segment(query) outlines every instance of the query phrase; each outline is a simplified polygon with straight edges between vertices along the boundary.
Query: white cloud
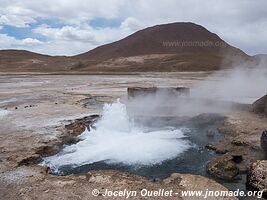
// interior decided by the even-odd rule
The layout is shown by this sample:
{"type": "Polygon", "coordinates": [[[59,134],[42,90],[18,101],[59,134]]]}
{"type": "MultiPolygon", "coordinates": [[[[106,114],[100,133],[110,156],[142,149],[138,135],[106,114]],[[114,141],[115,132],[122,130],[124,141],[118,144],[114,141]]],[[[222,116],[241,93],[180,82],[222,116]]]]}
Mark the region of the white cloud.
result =
{"type": "Polygon", "coordinates": [[[3,25],[8,25],[18,27],[27,27],[28,25],[28,24],[36,22],[37,21],[32,18],[28,16],[9,15],[1,15],[0,18],[0,24],[3,25]]]}
{"type": "Polygon", "coordinates": [[[49,19],[58,19],[70,24],[79,24],[90,20],[96,17],[110,19],[115,18],[119,15],[120,11],[126,2],[119,0],[97,0],[99,1],[91,0],[78,0],[74,1],[64,0],[42,0],[38,1],[34,0],[29,0],[25,1],[21,0],[1,0],[1,4],[0,13],[5,14],[25,16],[30,16],[34,18],[39,17],[49,19]]]}
{"type": "Polygon", "coordinates": [[[93,29],[89,27],[82,28],[70,26],[64,26],[60,28],[55,28],[49,27],[49,26],[44,24],[40,26],[35,29],[34,30],[35,33],[38,33],[50,39],[57,40],[77,41],[93,42],[95,39],[93,33],[92,34],[93,29]]]}
{"type": "Polygon", "coordinates": [[[49,42],[43,42],[38,51],[40,53],[44,53],[48,52],[54,55],[74,55],[79,53],[88,51],[88,50],[96,47],[105,43],[109,43],[120,38],[127,36],[131,32],[128,30],[121,31],[121,28],[94,28],[88,25],[76,26],[64,26],[60,28],[54,28],[47,25],[42,25],[33,30],[33,31],[46,37],[49,42]]]}
{"type": "Polygon", "coordinates": [[[44,43],[40,41],[40,40],[32,38],[26,38],[22,40],[21,41],[21,45],[32,46],[42,44],[44,43]]]}
{"type": "Polygon", "coordinates": [[[30,48],[40,44],[44,43],[36,39],[32,38],[26,38],[21,40],[14,38],[16,37],[9,36],[6,34],[0,34],[0,49],[12,49],[25,48],[29,50],[32,49],[30,48]]]}
{"type": "Polygon", "coordinates": [[[0,48],[3,49],[12,48],[13,45],[16,45],[17,41],[14,37],[11,37],[5,34],[0,34],[0,48]]]}
{"type": "Polygon", "coordinates": [[[58,40],[54,40],[52,41],[44,42],[40,45],[37,45],[33,47],[29,48],[26,49],[29,50],[40,53],[45,54],[49,53],[51,55],[75,55],[75,54],[88,51],[88,49],[91,49],[95,47],[95,45],[91,45],[90,43],[86,43],[78,41],[68,41],[58,40]]]}
{"type": "Polygon", "coordinates": [[[129,31],[131,32],[136,31],[140,29],[145,28],[145,25],[141,22],[135,18],[131,17],[126,18],[123,22],[122,22],[120,27],[122,30],[129,31]]]}

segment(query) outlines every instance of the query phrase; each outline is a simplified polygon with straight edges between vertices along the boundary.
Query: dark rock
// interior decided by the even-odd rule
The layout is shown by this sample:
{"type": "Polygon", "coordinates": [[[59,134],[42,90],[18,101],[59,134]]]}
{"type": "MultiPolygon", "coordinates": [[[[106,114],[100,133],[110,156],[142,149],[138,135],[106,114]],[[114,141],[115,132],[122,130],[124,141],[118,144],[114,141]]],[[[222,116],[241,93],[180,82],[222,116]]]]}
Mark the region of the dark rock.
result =
{"type": "Polygon", "coordinates": [[[211,129],[210,129],[206,132],[206,136],[212,138],[215,136],[215,131],[211,129]]]}
{"type": "Polygon", "coordinates": [[[249,190],[259,191],[263,191],[264,193],[265,198],[267,194],[267,160],[258,160],[251,165],[248,171],[247,180],[247,186],[249,190]]]}
{"type": "Polygon", "coordinates": [[[207,172],[213,176],[217,178],[228,180],[232,180],[239,174],[239,170],[236,164],[233,160],[233,156],[229,154],[224,154],[224,155],[217,157],[211,160],[207,165],[207,172]]]}
{"type": "Polygon", "coordinates": [[[264,151],[266,154],[267,156],[267,130],[263,131],[261,138],[261,146],[264,151]]]}
{"type": "Polygon", "coordinates": [[[232,159],[234,162],[238,164],[242,162],[243,160],[243,156],[238,154],[231,154],[233,158],[232,159]]]}
{"type": "Polygon", "coordinates": [[[252,104],[252,111],[256,113],[263,114],[267,116],[267,95],[264,96],[257,100],[252,104]]]}
{"type": "Polygon", "coordinates": [[[226,149],[222,149],[216,148],[215,152],[219,154],[223,154],[228,153],[228,150],[226,149]]]}
{"type": "Polygon", "coordinates": [[[30,155],[29,157],[24,158],[20,161],[18,162],[18,166],[25,165],[35,164],[41,161],[41,157],[40,154],[32,154],[34,155],[30,155]]]}
{"type": "Polygon", "coordinates": [[[50,167],[46,167],[45,172],[47,174],[51,174],[51,170],[50,167]]]}
{"type": "Polygon", "coordinates": [[[216,148],[216,151],[214,151],[218,154],[226,154],[228,151],[228,149],[222,148],[216,148]]]}

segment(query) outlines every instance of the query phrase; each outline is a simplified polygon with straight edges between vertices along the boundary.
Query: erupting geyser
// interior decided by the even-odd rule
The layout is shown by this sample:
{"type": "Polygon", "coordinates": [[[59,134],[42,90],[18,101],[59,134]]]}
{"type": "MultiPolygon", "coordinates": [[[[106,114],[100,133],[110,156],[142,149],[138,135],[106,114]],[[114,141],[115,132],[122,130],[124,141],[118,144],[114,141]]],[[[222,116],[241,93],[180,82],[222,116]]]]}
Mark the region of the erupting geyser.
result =
{"type": "Polygon", "coordinates": [[[81,141],[75,144],[66,147],[58,154],[44,159],[43,163],[56,172],[60,173],[60,168],[67,166],[72,168],[75,167],[102,161],[106,163],[120,163],[126,165],[133,165],[137,166],[142,165],[151,165],[159,163],[165,160],[172,159],[176,157],[183,152],[189,149],[191,146],[188,140],[187,141],[182,130],[172,127],[164,127],[160,130],[150,130],[141,126],[136,125],[133,120],[130,119],[127,113],[126,106],[118,100],[116,103],[110,104],[105,104],[102,118],[95,124],[95,128],[90,131],[86,130],[80,137],[81,141]]]}

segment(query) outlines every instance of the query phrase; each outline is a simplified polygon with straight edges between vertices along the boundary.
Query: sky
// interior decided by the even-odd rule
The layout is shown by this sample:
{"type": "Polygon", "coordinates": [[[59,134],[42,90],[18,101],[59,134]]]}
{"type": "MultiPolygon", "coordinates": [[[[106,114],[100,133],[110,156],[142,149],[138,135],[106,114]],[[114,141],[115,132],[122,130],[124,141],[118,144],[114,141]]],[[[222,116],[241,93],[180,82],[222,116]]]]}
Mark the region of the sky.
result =
{"type": "Polygon", "coordinates": [[[267,53],[267,0],[261,0],[182,0],[96,0],[0,0],[0,49],[23,49],[35,52],[52,55],[74,55],[88,51],[98,46],[118,40],[141,29],[159,24],[178,22],[193,22],[203,26],[212,32],[216,33],[224,40],[230,44],[241,49],[250,55],[267,53]]]}

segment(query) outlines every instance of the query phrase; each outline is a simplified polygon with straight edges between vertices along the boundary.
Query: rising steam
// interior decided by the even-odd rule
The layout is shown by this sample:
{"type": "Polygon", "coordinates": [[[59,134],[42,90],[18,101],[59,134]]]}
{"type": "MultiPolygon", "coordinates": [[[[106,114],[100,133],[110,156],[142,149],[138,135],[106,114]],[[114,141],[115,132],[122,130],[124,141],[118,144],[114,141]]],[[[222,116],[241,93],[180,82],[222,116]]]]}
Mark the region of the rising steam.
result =
{"type": "Polygon", "coordinates": [[[256,62],[244,63],[231,70],[224,70],[214,73],[204,81],[197,84],[190,88],[190,97],[178,95],[169,95],[168,93],[144,94],[125,100],[130,114],[142,116],[193,116],[204,113],[223,113],[245,108],[249,108],[249,105],[242,105],[245,104],[251,104],[257,99],[267,94],[267,62],[263,60],[260,62],[256,62]]]}

